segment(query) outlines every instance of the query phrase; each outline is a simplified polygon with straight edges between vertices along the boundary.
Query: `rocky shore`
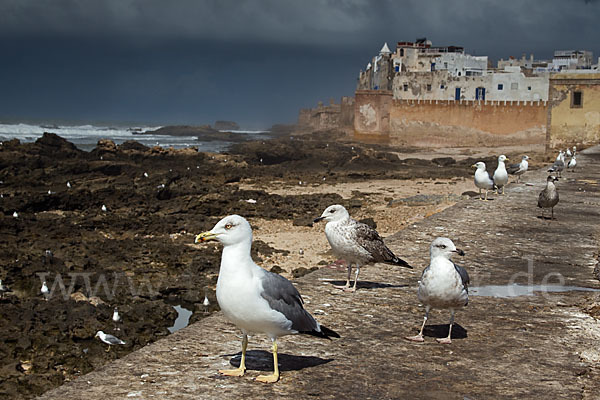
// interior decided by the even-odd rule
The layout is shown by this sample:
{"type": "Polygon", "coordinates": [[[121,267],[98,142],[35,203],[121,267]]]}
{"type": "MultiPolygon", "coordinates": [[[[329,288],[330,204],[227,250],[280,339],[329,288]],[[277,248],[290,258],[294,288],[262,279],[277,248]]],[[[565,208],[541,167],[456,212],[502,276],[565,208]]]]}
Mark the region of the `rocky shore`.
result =
{"type": "MultiPolygon", "coordinates": [[[[176,150],[144,146],[134,141],[118,145],[103,139],[92,152],[83,152],[65,140],[49,132],[34,143],[4,142],[0,147],[0,279],[11,290],[0,297],[0,360],[0,398],[31,398],[168,334],[178,314],[171,306],[182,305],[193,312],[191,323],[218,309],[214,293],[221,250],[215,246],[194,246],[194,234],[209,229],[224,215],[238,213],[252,220],[271,221],[271,225],[308,232],[307,236],[317,236],[310,229],[312,219],[331,203],[345,204],[356,217],[369,216],[372,211],[390,212],[404,208],[403,223],[415,217],[415,206],[423,218],[463,194],[461,182],[470,182],[472,162],[482,159],[441,157],[422,160],[417,156],[399,159],[397,152],[410,153],[414,150],[354,144],[333,132],[236,144],[225,154],[198,153],[195,149],[176,150]],[[106,352],[106,346],[93,336],[99,329],[116,335],[128,343],[106,352]],[[427,198],[438,181],[453,186],[452,196],[427,198]],[[39,291],[44,278],[52,291],[47,301],[39,291]],[[116,326],[111,319],[114,306],[118,308],[124,320],[116,326]],[[412,188],[404,201],[394,197],[408,187],[412,188]],[[205,294],[212,304],[206,309],[202,304],[205,294]],[[376,189],[366,184],[370,182],[385,182],[376,189]]],[[[253,258],[290,277],[298,276],[327,263],[326,257],[316,251],[306,266],[298,267],[280,232],[257,229],[253,258]]],[[[386,226],[378,218],[383,230],[396,231],[402,223],[386,226]]],[[[494,156],[483,160],[493,163],[494,156]]]]}

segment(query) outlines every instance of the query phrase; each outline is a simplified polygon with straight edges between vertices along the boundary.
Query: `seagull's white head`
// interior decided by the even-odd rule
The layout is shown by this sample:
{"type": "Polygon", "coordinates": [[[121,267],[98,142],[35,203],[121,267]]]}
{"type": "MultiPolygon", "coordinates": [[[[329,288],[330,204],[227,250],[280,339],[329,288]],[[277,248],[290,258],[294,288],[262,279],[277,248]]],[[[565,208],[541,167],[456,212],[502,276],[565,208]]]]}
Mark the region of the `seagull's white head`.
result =
{"type": "Polygon", "coordinates": [[[101,337],[105,335],[106,334],[102,331],[98,331],[95,336],[96,337],[101,337]]]}
{"type": "Polygon", "coordinates": [[[471,167],[475,168],[479,170],[486,170],[486,167],[485,163],[480,161],[472,165],[471,167]]]}
{"type": "Polygon", "coordinates": [[[210,231],[201,233],[195,237],[195,243],[203,242],[213,240],[217,240],[226,246],[246,242],[252,242],[252,230],[250,225],[246,219],[238,215],[230,215],[220,220],[210,231]]]}
{"type": "Polygon", "coordinates": [[[522,160],[525,161],[526,161],[530,158],[526,155],[524,155],[523,157],[522,155],[522,160]]]}
{"type": "Polygon", "coordinates": [[[348,211],[341,205],[332,205],[326,208],[320,217],[316,218],[313,222],[318,222],[324,220],[328,222],[336,221],[340,221],[345,219],[349,217],[348,211]]]}
{"type": "Polygon", "coordinates": [[[510,160],[504,155],[500,155],[498,158],[498,162],[504,162],[508,160],[510,160]]]}
{"type": "Polygon", "coordinates": [[[430,253],[431,259],[440,256],[450,259],[454,253],[464,256],[464,252],[456,247],[453,242],[449,239],[444,237],[439,237],[434,240],[431,244],[430,249],[430,253]]]}

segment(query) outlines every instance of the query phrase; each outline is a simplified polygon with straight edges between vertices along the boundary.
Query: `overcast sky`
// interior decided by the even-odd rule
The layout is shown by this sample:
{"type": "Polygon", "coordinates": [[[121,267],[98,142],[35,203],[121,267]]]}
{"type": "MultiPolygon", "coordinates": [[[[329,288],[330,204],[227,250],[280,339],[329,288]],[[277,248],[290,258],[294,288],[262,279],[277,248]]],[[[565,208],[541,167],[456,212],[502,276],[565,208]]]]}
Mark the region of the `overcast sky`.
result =
{"type": "Polygon", "coordinates": [[[594,51],[595,61],[600,54],[600,2],[593,0],[387,0],[262,0],[0,0],[0,120],[62,120],[106,122],[141,122],[151,124],[211,124],[220,119],[237,121],[245,128],[267,127],[274,123],[295,123],[300,108],[313,107],[318,102],[353,94],[359,72],[387,41],[393,52],[396,42],[426,37],[436,45],[463,45],[469,54],[490,56],[493,60],[533,53],[536,59],[551,58],[555,49],[582,49],[594,51]]]}

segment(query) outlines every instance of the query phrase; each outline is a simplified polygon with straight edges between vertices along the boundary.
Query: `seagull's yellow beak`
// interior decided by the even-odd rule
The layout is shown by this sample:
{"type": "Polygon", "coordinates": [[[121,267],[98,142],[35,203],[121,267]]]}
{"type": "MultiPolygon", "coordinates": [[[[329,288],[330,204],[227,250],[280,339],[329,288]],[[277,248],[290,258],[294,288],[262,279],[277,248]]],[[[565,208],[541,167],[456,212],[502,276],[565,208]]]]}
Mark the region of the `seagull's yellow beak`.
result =
{"type": "Polygon", "coordinates": [[[217,234],[215,234],[210,231],[205,231],[207,232],[203,232],[197,235],[195,239],[195,243],[204,242],[212,240],[216,240],[217,236],[217,234]]]}
{"type": "Polygon", "coordinates": [[[508,161],[510,160],[507,156],[505,160],[508,161]]]}
{"type": "Polygon", "coordinates": [[[477,166],[478,165],[474,164],[470,166],[473,168],[477,168],[477,166]]]}

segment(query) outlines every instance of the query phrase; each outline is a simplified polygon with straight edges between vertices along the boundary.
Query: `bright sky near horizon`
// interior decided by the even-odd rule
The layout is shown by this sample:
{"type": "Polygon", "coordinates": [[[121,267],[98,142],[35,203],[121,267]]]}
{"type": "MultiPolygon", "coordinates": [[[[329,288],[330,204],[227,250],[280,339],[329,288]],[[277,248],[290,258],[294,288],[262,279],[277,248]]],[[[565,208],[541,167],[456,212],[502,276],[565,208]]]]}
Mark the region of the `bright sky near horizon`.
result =
{"type": "Polygon", "coordinates": [[[353,94],[358,74],[387,41],[393,52],[396,42],[426,37],[436,45],[462,45],[470,55],[489,55],[492,60],[533,53],[536,59],[551,59],[554,50],[579,49],[594,51],[595,61],[600,55],[600,2],[593,0],[409,0],[405,1],[383,0],[180,0],[167,2],[160,0],[0,0],[0,89],[0,120],[54,120],[136,122],[155,124],[213,124],[215,120],[234,120],[247,129],[268,127],[273,123],[295,123],[300,108],[313,107],[318,102],[353,94]]]}

